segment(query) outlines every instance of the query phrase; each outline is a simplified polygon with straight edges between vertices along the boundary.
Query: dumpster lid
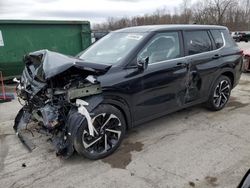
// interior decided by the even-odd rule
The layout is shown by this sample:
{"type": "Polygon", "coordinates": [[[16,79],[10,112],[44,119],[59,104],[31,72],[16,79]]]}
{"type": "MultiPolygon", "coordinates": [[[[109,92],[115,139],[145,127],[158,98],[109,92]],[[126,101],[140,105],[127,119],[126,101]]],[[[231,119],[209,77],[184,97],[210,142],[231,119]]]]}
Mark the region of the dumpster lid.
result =
{"type": "Polygon", "coordinates": [[[6,20],[8,19],[4,20],[1,19],[0,22],[0,24],[79,24],[90,25],[90,22],[89,21],[77,20],[6,20]]]}

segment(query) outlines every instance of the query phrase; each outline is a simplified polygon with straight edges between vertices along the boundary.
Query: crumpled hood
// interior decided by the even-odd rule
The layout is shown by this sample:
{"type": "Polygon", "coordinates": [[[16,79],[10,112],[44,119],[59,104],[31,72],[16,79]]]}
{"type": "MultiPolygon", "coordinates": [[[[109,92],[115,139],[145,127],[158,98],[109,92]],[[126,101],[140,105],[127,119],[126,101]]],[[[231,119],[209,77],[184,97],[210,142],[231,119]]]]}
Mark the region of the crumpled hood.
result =
{"type": "Polygon", "coordinates": [[[48,79],[63,72],[72,67],[75,67],[84,70],[89,71],[94,73],[92,74],[98,75],[103,74],[108,71],[111,66],[111,65],[100,64],[84,62],[83,60],[73,57],[54,52],[47,50],[39,50],[41,51],[32,52],[25,56],[24,61],[27,65],[33,64],[35,67],[35,75],[41,75],[38,77],[42,77],[47,80],[48,79]]]}

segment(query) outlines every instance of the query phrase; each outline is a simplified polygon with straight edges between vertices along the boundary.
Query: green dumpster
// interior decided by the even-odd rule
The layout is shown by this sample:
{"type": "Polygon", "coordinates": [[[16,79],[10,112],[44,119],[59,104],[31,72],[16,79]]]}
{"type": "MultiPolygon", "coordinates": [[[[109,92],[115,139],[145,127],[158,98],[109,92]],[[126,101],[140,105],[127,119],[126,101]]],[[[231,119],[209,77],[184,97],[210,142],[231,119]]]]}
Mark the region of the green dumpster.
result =
{"type": "Polygon", "coordinates": [[[91,43],[91,36],[90,23],[87,21],[58,21],[24,20],[0,20],[0,71],[2,71],[5,79],[12,78],[21,74],[24,64],[23,66],[22,60],[24,55],[30,52],[45,49],[58,52],[69,55],[73,56],[77,54],[81,51],[87,48],[91,43]]]}

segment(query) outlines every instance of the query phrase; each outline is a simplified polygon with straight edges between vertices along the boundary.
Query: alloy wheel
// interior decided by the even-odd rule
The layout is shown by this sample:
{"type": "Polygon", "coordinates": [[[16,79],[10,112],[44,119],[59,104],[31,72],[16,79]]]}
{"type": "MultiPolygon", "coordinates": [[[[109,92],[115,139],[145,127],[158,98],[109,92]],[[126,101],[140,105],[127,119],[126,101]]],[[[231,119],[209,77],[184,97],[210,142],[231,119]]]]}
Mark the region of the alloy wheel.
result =
{"type": "Polygon", "coordinates": [[[217,108],[219,108],[225,105],[227,102],[229,98],[230,94],[230,88],[231,90],[229,82],[226,80],[221,80],[223,81],[219,82],[215,89],[213,98],[215,99],[213,100],[214,104],[217,108]]]}
{"type": "Polygon", "coordinates": [[[99,155],[105,153],[109,151],[114,147],[116,146],[120,139],[122,131],[121,122],[119,118],[116,115],[112,114],[111,114],[104,113],[96,115],[93,119],[92,117],[92,123],[94,127],[94,136],[91,136],[89,133],[88,127],[85,128],[82,135],[82,142],[84,147],[86,151],[92,155],[99,155]]]}

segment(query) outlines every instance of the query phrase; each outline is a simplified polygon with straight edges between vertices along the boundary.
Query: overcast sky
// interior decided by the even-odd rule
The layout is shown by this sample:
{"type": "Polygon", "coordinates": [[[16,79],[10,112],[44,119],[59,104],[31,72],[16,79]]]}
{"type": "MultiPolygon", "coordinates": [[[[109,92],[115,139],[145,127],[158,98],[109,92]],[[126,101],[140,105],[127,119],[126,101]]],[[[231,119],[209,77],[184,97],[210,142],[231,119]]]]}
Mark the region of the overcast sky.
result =
{"type": "Polygon", "coordinates": [[[47,19],[88,20],[92,23],[99,23],[105,21],[109,17],[119,17],[128,16],[143,15],[147,13],[153,13],[156,9],[165,7],[171,11],[173,11],[174,7],[178,7],[183,0],[0,0],[0,19],[47,19]]]}

